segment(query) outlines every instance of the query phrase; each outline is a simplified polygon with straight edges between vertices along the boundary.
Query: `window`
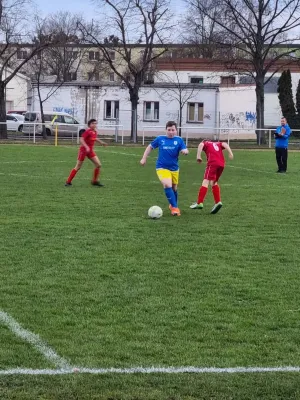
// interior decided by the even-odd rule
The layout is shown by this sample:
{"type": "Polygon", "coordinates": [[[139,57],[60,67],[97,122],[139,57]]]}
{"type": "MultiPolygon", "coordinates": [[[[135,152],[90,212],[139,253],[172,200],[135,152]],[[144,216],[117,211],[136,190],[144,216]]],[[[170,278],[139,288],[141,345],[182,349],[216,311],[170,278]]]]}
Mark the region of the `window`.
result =
{"type": "Polygon", "coordinates": [[[53,114],[45,114],[44,117],[46,122],[52,122],[56,116],[56,118],[54,122],[55,123],[62,123],[64,122],[63,117],[64,116],[53,114]]]}
{"type": "Polygon", "coordinates": [[[114,51],[110,51],[109,54],[110,59],[113,61],[115,60],[115,52],[114,51]]]}
{"type": "Polygon", "coordinates": [[[240,76],[239,81],[240,84],[255,84],[255,81],[253,77],[252,76],[242,75],[244,76],[240,76]]]}
{"type": "Polygon", "coordinates": [[[8,115],[6,117],[7,122],[8,121],[17,121],[17,119],[15,117],[8,115]]]}
{"type": "Polygon", "coordinates": [[[222,76],[221,79],[221,85],[234,85],[235,83],[235,76],[222,76]]]}
{"type": "Polygon", "coordinates": [[[99,61],[100,59],[100,53],[98,52],[90,51],[89,54],[89,60],[94,60],[99,61]]]}
{"type": "Polygon", "coordinates": [[[100,77],[99,72],[88,72],[88,80],[91,81],[99,81],[100,77]]]}
{"type": "Polygon", "coordinates": [[[64,122],[67,124],[75,124],[75,120],[70,116],[64,116],[64,122]]]}
{"type": "Polygon", "coordinates": [[[109,101],[105,101],[104,110],[104,118],[107,119],[117,119],[119,116],[119,101],[111,101],[107,100],[109,101]]]}
{"type": "Polygon", "coordinates": [[[77,59],[78,57],[78,51],[68,51],[67,53],[67,57],[70,59],[77,59]]]}
{"type": "Polygon", "coordinates": [[[190,83],[195,84],[203,84],[203,77],[190,77],[190,83]]]}
{"type": "Polygon", "coordinates": [[[190,122],[203,123],[204,111],[204,104],[202,103],[188,103],[188,111],[187,122],[190,122]]]}
{"type": "Polygon", "coordinates": [[[115,80],[115,74],[114,73],[110,73],[109,76],[109,80],[110,82],[114,82],[115,80]]]}
{"type": "Polygon", "coordinates": [[[75,72],[70,72],[66,74],[66,81],[76,81],[77,79],[77,73],[75,72]]]}
{"type": "Polygon", "coordinates": [[[144,101],[144,120],[147,121],[158,121],[159,119],[159,102],[150,102],[146,101],[145,103],[144,101]]]}
{"type": "Polygon", "coordinates": [[[146,73],[144,79],[144,84],[154,84],[154,78],[153,73],[146,73]]]}
{"type": "Polygon", "coordinates": [[[17,53],[17,59],[19,60],[23,60],[27,58],[28,54],[26,50],[18,50],[17,53]]]}

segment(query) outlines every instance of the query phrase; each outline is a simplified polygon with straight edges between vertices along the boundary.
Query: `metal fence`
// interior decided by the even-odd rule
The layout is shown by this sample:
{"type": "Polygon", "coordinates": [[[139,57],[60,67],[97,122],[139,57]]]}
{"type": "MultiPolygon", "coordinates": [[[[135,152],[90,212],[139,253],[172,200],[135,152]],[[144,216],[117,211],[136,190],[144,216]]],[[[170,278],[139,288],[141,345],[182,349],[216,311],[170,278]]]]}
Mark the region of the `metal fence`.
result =
{"type": "MultiPolygon", "coordinates": [[[[57,147],[59,142],[68,141],[79,144],[80,140],[80,132],[86,129],[86,124],[74,124],[46,123],[44,124],[36,122],[23,122],[23,131],[14,130],[9,128],[9,124],[0,121],[0,125],[7,125],[8,139],[23,141],[32,141],[34,144],[43,138],[43,125],[51,134],[46,137],[53,142],[57,147]]],[[[124,125],[99,125],[98,129],[103,132],[108,136],[114,139],[115,142],[119,142],[121,137],[121,144],[124,144],[124,125]]]]}
{"type": "MultiPolygon", "coordinates": [[[[194,126],[192,127],[182,126],[181,129],[182,136],[187,145],[193,140],[201,140],[205,138],[225,140],[229,143],[233,141],[246,142],[251,141],[260,145],[264,145],[265,147],[272,148],[274,137],[275,129],[231,128],[224,127],[214,128],[194,126]]],[[[73,144],[80,144],[80,131],[87,128],[85,124],[62,124],[56,123],[52,124],[48,123],[44,124],[39,123],[23,122],[23,132],[13,131],[8,127],[8,138],[15,140],[36,143],[42,139],[43,125],[49,130],[51,130],[51,135],[47,138],[56,146],[62,142],[70,142],[73,144]]],[[[98,124],[98,129],[100,133],[117,143],[119,142],[124,146],[125,136],[129,141],[129,136],[127,130],[124,134],[124,125],[114,125],[98,124]]],[[[142,140],[142,145],[165,131],[165,126],[144,125],[138,135],[142,140]]],[[[300,146],[300,129],[292,130],[293,134],[296,134],[299,138],[298,140],[291,136],[291,142],[300,146]]],[[[0,122],[0,126],[8,124],[4,122],[0,122]]]]}

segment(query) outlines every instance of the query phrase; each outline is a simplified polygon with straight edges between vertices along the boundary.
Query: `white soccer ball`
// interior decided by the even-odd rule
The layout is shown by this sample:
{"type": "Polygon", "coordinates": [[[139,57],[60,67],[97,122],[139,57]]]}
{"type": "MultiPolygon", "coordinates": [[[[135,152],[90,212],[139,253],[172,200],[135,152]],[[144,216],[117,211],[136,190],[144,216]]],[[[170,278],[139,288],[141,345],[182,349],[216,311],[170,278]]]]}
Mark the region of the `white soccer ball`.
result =
{"type": "Polygon", "coordinates": [[[149,208],[148,212],[148,216],[153,219],[158,219],[162,217],[163,213],[162,209],[158,206],[153,206],[149,208]]]}

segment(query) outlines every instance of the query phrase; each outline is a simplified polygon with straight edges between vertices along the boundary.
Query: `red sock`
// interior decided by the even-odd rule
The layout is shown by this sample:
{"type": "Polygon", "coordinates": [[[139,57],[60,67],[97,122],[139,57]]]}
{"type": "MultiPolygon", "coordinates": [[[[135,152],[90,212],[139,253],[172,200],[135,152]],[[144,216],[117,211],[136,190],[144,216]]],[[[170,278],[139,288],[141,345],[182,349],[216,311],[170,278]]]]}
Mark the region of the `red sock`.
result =
{"type": "Polygon", "coordinates": [[[221,198],[220,189],[219,185],[215,185],[212,187],[212,191],[214,198],[216,204],[220,202],[221,202],[221,198]]]}
{"type": "Polygon", "coordinates": [[[76,169],[72,169],[72,170],[68,178],[67,183],[71,183],[73,179],[77,173],[78,171],[76,169]]]}
{"type": "Polygon", "coordinates": [[[98,167],[94,169],[93,181],[94,183],[97,182],[100,174],[100,167],[98,167]]]}
{"type": "Polygon", "coordinates": [[[198,204],[203,203],[207,193],[208,189],[207,187],[203,186],[201,186],[199,190],[198,196],[198,200],[197,202],[198,204]]]}

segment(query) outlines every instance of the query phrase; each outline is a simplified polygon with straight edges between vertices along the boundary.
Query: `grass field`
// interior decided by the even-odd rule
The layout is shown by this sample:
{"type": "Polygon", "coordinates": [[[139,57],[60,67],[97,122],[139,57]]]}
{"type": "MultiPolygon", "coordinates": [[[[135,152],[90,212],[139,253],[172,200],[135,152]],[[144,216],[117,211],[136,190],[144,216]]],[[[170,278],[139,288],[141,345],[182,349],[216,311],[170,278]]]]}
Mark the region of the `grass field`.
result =
{"type": "MultiPolygon", "coordinates": [[[[203,211],[189,209],[190,202],[195,201],[204,166],[195,164],[195,150],[181,161],[179,200],[182,217],[170,217],[162,188],[157,181],[153,155],[144,169],[138,163],[144,149],[115,147],[98,150],[103,163],[103,188],[90,187],[92,166],[87,162],[75,179],[72,188],[64,188],[64,182],[76,159],[77,149],[73,147],[43,147],[3,145],[0,149],[0,272],[0,310],[15,319],[24,329],[38,335],[52,349],[72,366],[91,368],[174,367],[271,367],[300,366],[300,312],[299,235],[300,162],[299,153],[290,153],[288,175],[277,175],[273,151],[235,151],[235,160],[230,162],[221,181],[224,208],[215,217],[209,214],[213,201],[210,193],[203,211]],[[147,210],[152,205],[160,205],[164,211],[163,219],[156,221],[147,219],[147,210]]],[[[300,373],[215,373],[95,374],[76,373],[65,375],[4,375],[2,371],[14,369],[58,369],[52,359],[40,353],[35,345],[19,337],[0,321],[0,399],[29,400],[91,399],[112,400],[271,399],[300,399],[300,373]]]]}

